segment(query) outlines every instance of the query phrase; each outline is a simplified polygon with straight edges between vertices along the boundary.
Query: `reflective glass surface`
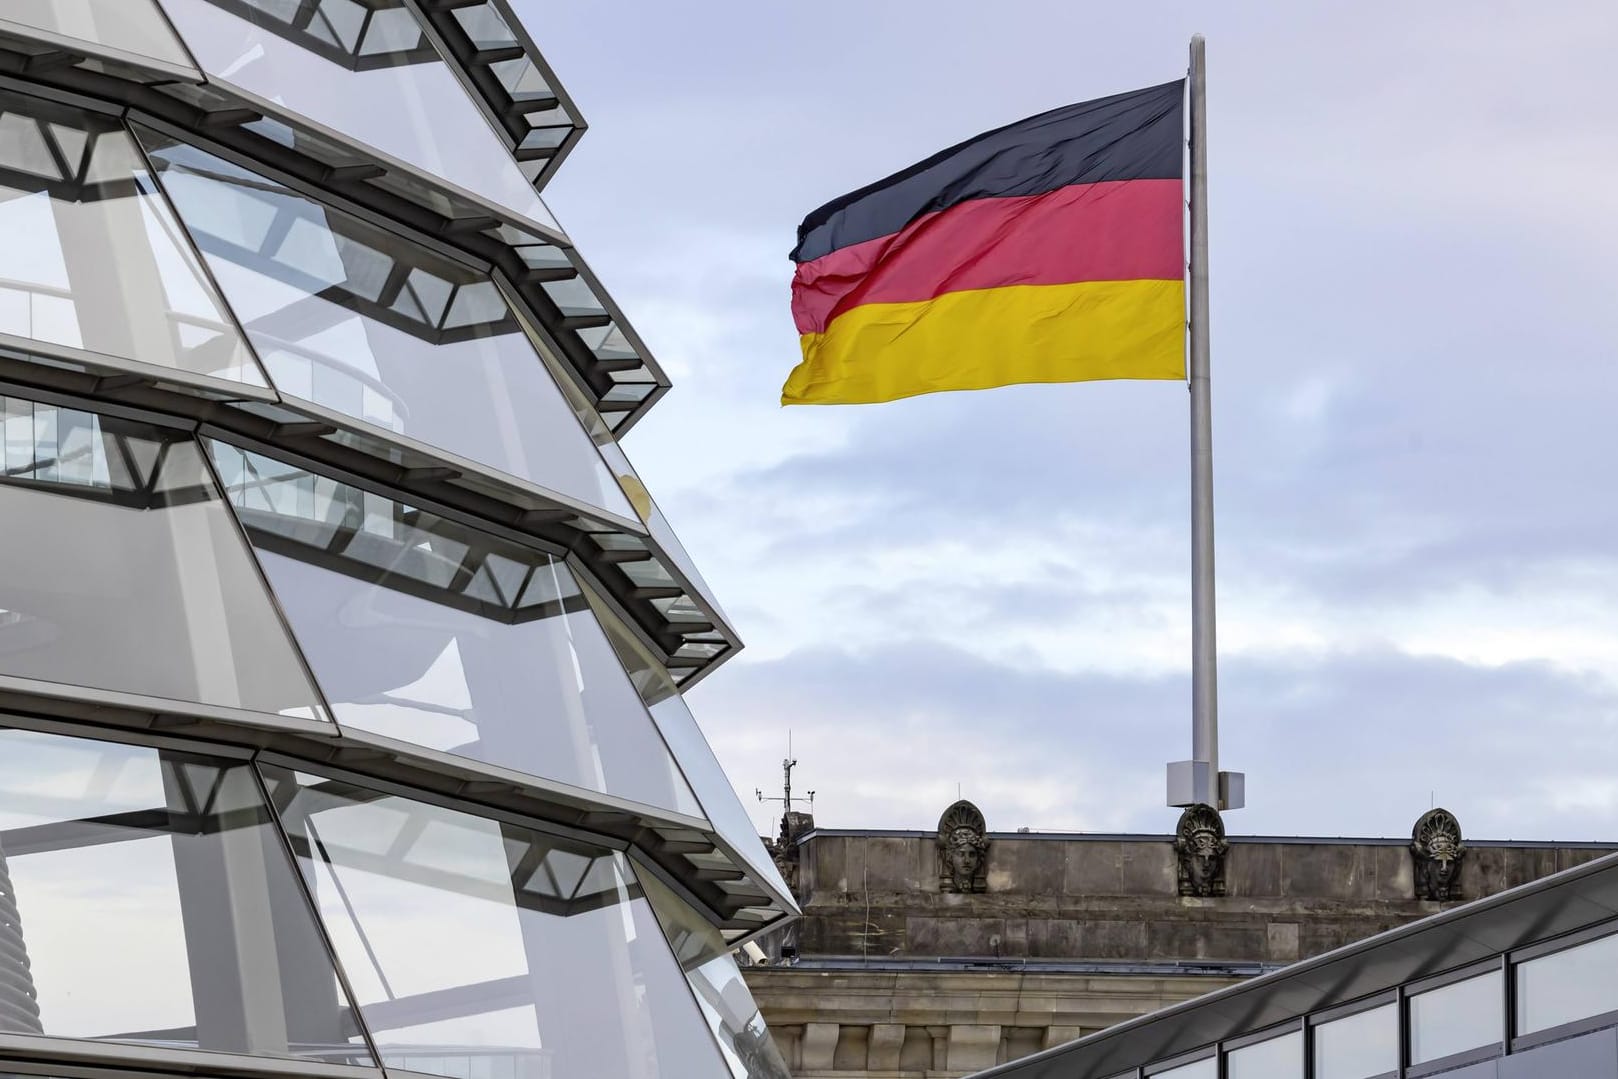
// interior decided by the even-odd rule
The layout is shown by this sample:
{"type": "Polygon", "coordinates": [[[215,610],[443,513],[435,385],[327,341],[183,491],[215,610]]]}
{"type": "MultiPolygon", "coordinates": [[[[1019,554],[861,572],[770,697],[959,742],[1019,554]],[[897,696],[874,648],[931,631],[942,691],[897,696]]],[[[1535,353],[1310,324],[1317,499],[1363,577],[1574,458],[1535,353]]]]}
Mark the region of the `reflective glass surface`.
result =
{"type": "Polygon", "coordinates": [[[1151,1079],[1218,1079],[1218,1062],[1216,1057],[1210,1057],[1164,1071],[1151,1073],[1151,1079]]]}
{"type": "Polygon", "coordinates": [[[783,898],[792,894],[766,850],[758,832],[676,686],[662,668],[650,659],[614,617],[597,605],[597,613],[618,654],[717,834],[730,845],[759,879],[777,890],[783,898]]]}
{"type": "Polygon", "coordinates": [[[0,30],[9,23],[25,30],[31,28],[58,34],[92,44],[96,50],[147,58],[191,69],[191,61],[152,0],[6,0],[0,7],[0,30]]]}
{"type": "Polygon", "coordinates": [[[725,1067],[627,862],[615,852],[314,776],[266,769],[272,800],[278,806],[383,1062],[392,1067],[457,1077],[512,1076],[522,1079],[690,1079],[725,1075],[725,1067]]]}
{"type": "Polygon", "coordinates": [[[649,873],[640,875],[641,884],[721,1050],[734,1079],[790,1079],[789,1073],[731,953],[727,950],[718,930],[649,873]]]}
{"type": "Polygon", "coordinates": [[[1314,1029],[1314,1079],[1365,1079],[1397,1071],[1399,1064],[1399,1033],[1396,1006],[1388,1004],[1318,1025],[1314,1029]]]}
{"type": "Polygon", "coordinates": [[[317,697],[293,651],[259,574],[209,474],[199,445],[187,434],[95,414],[0,396],[0,633],[0,675],[304,718],[325,718],[317,697]]]}
{"type": "MultiPolygon", "coordinates": [[[[556,93],[506,20],[493,3],[471,1],[451,10],[455,22],[470,44],[480,53],[501,58],[489,61],[486,66],[499,85],[503,99],[499,111],[507,117],[508,124],[515,118],[511,132],[526,160],[532,153],[559,148],[572,132],[576,121],[561,104],[556,93]]],[[[522,165],[525,175],[535,178],[543,168],[543,161],[528,159],[522,165]]]]}
{"type": "Polygon", "coordinates": [[[0,1030],[121,1041],[370,1065],[371,1059],[354,1027],[329,955],[249,765],[190,754],[0,728],[0,909],[14,902],[0,919],[0,1030]]]}
{"type": "Polygon", "coordinates": [[[1612,935],[1521,963],[1516,966],[1516,1035],[1522,1036],[1590,1017],[1618,1011],[1618,935],[1612,935]]]}
{"type": "Polygon", "coordinates": [[[1486,974],[1412,996],[1409,1001],[1410,1059],[1411,1064],[1422,1064],[1469,1050],[1503,1042],[1503,978],[1498,971],[1486,974]]]}
{"type": "Polygon", "coordinates": [[[1296,1032],[1231,1051],[1226,1058],[1226,1079],[1303,1079],[1304,1069],[1303,1036],[1301,1032],[1296,1032]]]}
{"type": "Polygon", "coordinates": [[[298,117],[303,117],[523,218],[557,228],[554,221],[498,135],[456,77],[427,42],[408,10],[399,4],[326,0],[320,3],[290,3],[285,0],[161,0],[177,29],[209,77],[236,87],[298,117]]]}
{"type": "Polygon", "coordinates": [[[165,185],[279,391],[512,475],[596,508],[633,520],[634,511],[495,285],[482,273],[442,258],[205,153],[142,131],[165,185]]]}
{"type": "MultiPolygon", "coordinates": [[[[560,369],[560,362],[545,345],[545,361],[579,421],[589,433],[603,459],[625,493],[636,514],[661,549],[720,618],[726,618],[714,595],[619,444],[613,432],[578,388],[560,369]]],[[[612,539],[597,542],[620,542],[627,539],[641,549],[648,548],[630,537],[612,533],[612,539]]],[[[666,577],[666,583],[675,584],[673,577],[666,577]]],[[[706,618],[698,611],[697,618],[706,618]]]]}
{"type": "Polygon", "coordinates": [[[241,520],[339,724],[580,787],[698,816],[702,813],[565,564],[539,553],[369,492],[218,442],[211,449],[229,500],[241,520]]]}
{"type": "Polygon", "coordinates": [[[75,350],[261,386],[267,385],[152,178],[133,139],[117,121],[18,95],[0,93],[0,264],[0,334],[75,350]]]}

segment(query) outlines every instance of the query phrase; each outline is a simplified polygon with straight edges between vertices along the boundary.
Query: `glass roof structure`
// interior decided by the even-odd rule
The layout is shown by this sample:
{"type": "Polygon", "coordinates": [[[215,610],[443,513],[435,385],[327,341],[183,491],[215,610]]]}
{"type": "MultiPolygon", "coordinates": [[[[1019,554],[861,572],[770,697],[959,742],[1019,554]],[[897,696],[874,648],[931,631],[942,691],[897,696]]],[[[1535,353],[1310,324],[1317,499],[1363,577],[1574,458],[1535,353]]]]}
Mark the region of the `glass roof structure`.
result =
{"type": "Polygon", "coordinates": [[[0,13],[0,603],[0,1073],[113,1079],[186,1074],[252,1079],[600,1079],[782,1079],[786,1073],[730,951],[797,914],[794,902],[681,693],[741,647],[724,611],[618,441],[669,383],[537,194],[584,128],[575,109],[503,0],[10,0],[0,13]]]}
{"type": "Polygon", "coordinates": [[[1412,1079],[1441,1074],[1458,1079],[1525,1079],[1542,1076],[1618,1079],[1618,855],[1609,855],[1471,903],[1467,903],[1190,1001],[1119,1024],[1062,1046],[978,1073],[984,1079],[1066,1079],[1077,1076],[1118,1079],[1412,1079]]]}
{"type": "Polygon", "coordinates": [[[433,242],[446,241],[495,271],[556,344],[567,370],[614,431],[625,432],[669,387],[668,379],[536,193],[585,130],[575,107],[504,0],[153,0],[16,0],[0,9],[0,71],[27,70],[29,79],[52,91],[107,99],[162,133],[259,162],[275,174],[342,206],[381,211],[433,242]]]}

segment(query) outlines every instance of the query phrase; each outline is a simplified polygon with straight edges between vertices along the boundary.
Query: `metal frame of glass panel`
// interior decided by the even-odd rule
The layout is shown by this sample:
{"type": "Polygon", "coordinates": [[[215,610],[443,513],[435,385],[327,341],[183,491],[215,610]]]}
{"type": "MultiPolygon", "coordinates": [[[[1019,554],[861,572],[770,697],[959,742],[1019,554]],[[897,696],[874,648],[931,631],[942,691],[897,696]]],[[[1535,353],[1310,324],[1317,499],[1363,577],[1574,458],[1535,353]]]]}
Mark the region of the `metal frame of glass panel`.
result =
{"type": "MultiPolygon", "coordinates": [[[[273,391],[97,354],[93,365],[66,362],[61,348],[35,342],[24,342],[26,350],[0,350],[0,378],[11,376],[60,392],[94,394],[165,412],[176,406],[166,395],[174,391],[239,402],[249,415],[213,414],[213,421],[241,434],[276,443],[291,440],[344,467],[356,467],[377,481],[421,490],[580,552],[638,628],[665,657],[677,680],[687,684],[703,676],[740,645],[654,505],[648,519],[660,542],[675,554],[649,559],[602,546],[616,533],[631,535],[648,525],[611,516],[596,521],[570,514],[578,505],[549,496],[542,488],[455,455],[398,437],[392,438],[330,410],[311,403],[272,404],[273,391]],[[577,534],[582,531],[599,539],[577,547],[577,534]]],[[[590,424],[603,453],[619,460],[623,483],[644,490],[612,441],[611,422],[574,393],[568,393],[582,421],[590,424]]],[[[520,302],[513,302],[513,310],[564,392],[575,389],[561,374],[556,358],[567,351],[555,337],[529,320],[520,302]]],[[[376,216],[346,203],[337,209],[375,222],[376,216]]],[[[218,293],[205,260],[197,259],[206,284],[218,293]]],[[[498,272],[494,279],[510,300],[515,292],[498,272]]],[[[465,253],[440,245],[441,251],[465,260],[465,253]]],[[[383,229],[396,235],[397,223],[384,222],[383,229]]],[[[607,327],[609,338],[620,330],[607,327]]]]}
{"type": "Polygon", "coordinates": [[[978,1073],[984,1079],[1062,1079],[1075,1074],[1112,1074],[1126,1064],[1125,1076],[1153,1076],[1218,1052],[1220,1079],[1247,1079],[1230,1071],[1230,1056],[1255,1046],[1302,1035],[1297,1065],[1283,1065],[1284,1079],[1320,1079],[1315,1057],[1318,1033],[1335,1022],[1386,1008],[1396,1057],[1390,1070],[1351,1079],[1419,1079],[1618,1027],[1618,976],[1605,954],[1589,965],[1607,979],[1597,992],[1578,980],[1551,984],[1561,997],[1556,1025],[1524,1032],[1522,973],[1536,961],[1559,956],[1574,958],[1582,947],[1606,947],[1618,939],[1618,855],[1609,855],[1487,898],[1457,907],[1242,983],[1124,1023],[1066,1045],[978,1073]],[[1484,1041],[1417,1064],[1413,1056],[1411,1003],[1423,995],[1478,981],[1493,988],[1485,1000],[1471,1001],[1464,1022],[1483,1007],[1484,1041]]]}
{"type": "Polygon", "coordinates": [[[485,206],[460,199],[414,174],[405,174],[344,143],[341,137],[267,114],[264,104],[213,85],[181,80],[152,82],[127,79],[100,61],[59,50],[35,54],[7,49],[8,39],[0,38],[0,82],[28,92],[92,107],[111,101],[139,122],[270,174],[349,212],[380,214],[390,227],[415,229],[420,243],[442,242],[490,265],[515,288],[522,302],[557,339],[571,372],[617,432],[625,432],[669,389],[669,380],[582,257],[565,240],[497,218],[485,206]],[[562,285],[591,296],[589,309],[572,313],[552,295],[562,285]],[[636,399],[624,399],[623,385],[633,386],[636,399]]]}
{"type": "MultiPolygon", "coordinates": [[[[121,747],[120,757],[144,750],[159,751],[171,770],[191,768],[187,761],[215,762],[253,775],[244,789],[251,804],[269,809],[260,822],[271,826],[267,856],[278,860],[284,855],[307,861],[314,853],[325,859],[342,849],[341,861],[358,872],[389,874],[433,888],[448,887],[475,897],[486,887],[476,873],[462,881],[454,865],[441,862],[446,856],[459,860],[459,842],[445,848],[442,835],[437,840],[439,867],[411,856],[439,818],[478,822],[501,831],[519,906],[564,919],[619,902],[603,889],[621,888],[626,880],[634,896],[640,896],[645,881],[676,896],[695,916],[698,900],[661,864],[646,860],[644,852],[634,851],[633,861],[620,860],[626,845],[593,834],[557,826],[551,822],[471,808],[455,800],[419,795],[409,789],[275,754],[253,753],[241,747],[219,746],[172,737],[84,730],[76,725],[54,724],[19,715],[0,714],[0,734],[39,731],[46,739],[65,734],[76,749],[121,747]],[[289,834],[288,788],[272,777],[295,772],[310,782],[363,803],[381,801],[422,812],[400,816],[385,845],[342,845],[341,838],[300,828],[289,834]],[[589,862],[608,856],[618,860],[617,883],[589,871],[589,862]],[[567,852],[587,852],[584,861],[567,852]],[[599,877],[598,886],[584,887],[599,877]],[[266,786],[260,775],[271,776],[266,786]]],[[[88,1040],[0,1032],[0,1056],[19,1052],[35,1062],[59,1062],[43,1065],[40,1074],[65,1074],[50,1068],[107,1065],[190,1069],[217,1074],[270,1077],[299,1074],[329,1079],[379,1079],[382,1074],[374,1066],[324,1063],[306,1056],[296,1059],[231,1050],[217,1043],[202,1049],[156,1041],[129,1041],[125,1035],[88,1040]]],[[[213,829],[190,826],[170,812],[167,817],[124,813],[70,821],[46,831],[38,827],[21,831],[0,830],[14,858],[27,859],[32,852],[77,848],[173,831],[199,835],[206,844],[213,829]]],[[[327,932],[335,908],[328,906],[325,918],[307,922],[320,933],[308,941],[322,950],[319,968],[329,987],[338,1000],[358,1000],[351,976],[356,945],[363,951],[372,947],[364,938],[339,945],[327,932]],[[349,950],[349,968],[332,958],[349,950]]],[[[372,1025],[365,1017],[365,1010],[343,1006],[355,1052],[387,1054],[372,1025]]],[[[654,954],[671,975],[680,967],[675,940],[648,911],[640,933],[652,932],[654,954]]],[[[199,899],[205,894],[236,902],[255,903],[251,873],[234,889],[213,889],[195,894],[183,886],[179,898],[199,899]]],[[[289,879],[301,882],[301,896],[287,912],[307,918],[321,911],[320,905],[308,892],[314,879],[294,872],[289,879]]],[[[679,1009],[689,1007],[693,1020],[703,1010],[697,986],[677,977],[667,981],[681,985],[679,1009]]],[[[208,856],[196,864],[195,884],[206,880],[208,873],[241,872],[208,856]]],[[[175,787],[170,796],[204,813],[217,796],[210,793],[206,801],[175,787]]],[[[452,997],[428,996],[421,1006],[449,1010],[441,1014],[453,1016],[461,1006],[452,997]]],[[[229,931],[227,923],[191,920],[188,914],[186,933],[229,931]]],[[[718,1034],[699,1022],[680,1037],[697,1037],[705,1045],[718,1034]]],[[[281,947],[287,931],[242,940],[243,946],[261,947],[272,939],[281,947]]],[[[16,796],[0,784],[0,817],[4,817],[16,796]]],[[[5,927],[20,931],[19,944],[26,940],[27,920],[18,921],[14,911],[5,927]]],[[[555,988],[564,995],[578,991],[576,984],[563,977],[555,988]]],[[[354,897],[339,893],[327,899],[349,907],[354,897]]],[[[199,772],[175,772],[177,780],[195,779],[199,772]]],[[[206,955],[208,963],[220,961],[215,948],[206,955]]],[[[30,880],[25,879],[20,890],[28,900],[30,880]]],[[[692,1072],[660,1072],[681,1079],[692,1072]]],[[[736,1073],[773,1077],[771,1071],[736,1073]]],[[[123,985],[112,985],[106,990],[116,996],[123,985]]],[[[406,1072],[426,1069],[405,1063],[406,1072]]],[[[0,852],[0,872],[6,867],[5,855],[0,852]]],[[[7,1000],[0,999],[0,1013],[5,1013],[7,1000]]],[[[105,785],[99,774],[87,778],[105,785]]],[[[406,1005],[389,1003],[390,1012],[406,1005]]],[[[210,790],[222,790],[216,778],[210,790]]],[[[757,1044],[755,1051],[768,1052],[767,1047],[757,1044]]],[[[182,875],[194,872],[181,864],[182,875]]],[[[228,814],[240,811],[221,805],[228,814]]],[[[19,890],[8,887],[8,897],[19,890]]]]}
{"type": "Polygon", "coordinates": [[[543,188],[585,132],[587,124],[506,0],[405,0],[420,12],[444,55],[453,58],[536,188],[543,188]]]}
{"type": "MultiPolygon", "coordinates": [[[[677,754],[654,710],[740,647],[711,593],[616,442],[669,383],[566,237],[383,157],[364,141],[252,95],[276,90],[261,74],[250,92],[203,80],[159,8],[125,4],[109,12],[165,20],[142,57],[136,39],[105,41],[107,23],[0,20],[0,145],[12,153],[6,234],[27,264],[0,281],[0,315],[22,313],[0,345],[1,495],[14,570],[0,582],[0,727],[19,767],[32,746],[90,746],[93,761],[139,760],[151,775],[140,805],[106,808],[124,766],[75,765],[88,787],[37,820],[23,813],[50,769],[0,774],[0,1051],[8,1070],[75,1077],[167,1073],[337,1079],[527,1063],[532,1039],[432,1025],[501,1011],[502,992],[550,1024],[542,1054],[572,1053],[572,1069],[776,1079],[768,1036],[725,951],[798,913],[749,822],[707,812],[735,796],[686,712],[677,754]],[[346,365],[378,342],[423,341],[453,378],[487,373],[449,352],[499,337],[513,345],[505,359],[552,394],[549,417],[595,485],[558,488],[481,445],[402,429],[262,365],[281,350],[346,365]],[[502,868],[504,907],[521,921],[530,977],[520,985],[479,976],[476,948],[434,953],[430,909],[418,909],[388,978],[421,961],[467,961],[474,975],[396,1000],[372,957],[388,919],[351,917],[379,875],[464,892],[460,842],[437,847],[436,866],[411,863],[450,819],[480,833],[502,868]],[[285,783],[265,783],[269,769],[291,770],[323,791],[368,791],[355,805],[407,804],[420,810],[384,847],[338,846],[307,820],[289,832],[285,783]],[[153,159],[166,140],[192,147],[303,206],[251,242],[252,206],[184,200],[153,159]],[[271,460],[311,476],[258,508],[210,445],[271,460]],[[228,249],[292,291],[252,311],[213,259],[228,249]],[[566,1008],[587,983],[620,1036],[596,1047],[566,1008]],[[345,709],[377,705],[433,716],[397,730],[345,709]],[[292,505],[316,479],[349,492],[309,514],[292,505]],[[103,902],[75,960],[67,913],[103,902]],[[155,227],[166,238],[151,270],[128,247],[155,227]],[[65,1007],[61,989],[94,968],[99,990],[65,1007]],[[110,897],[87,894],[83,873],[52,877],[58,862],[89,868],[110,897]],[[322,847],[349,867],[308,876],[286,867],[323,859],[322,847]],[[369,654],[312,643],[356,634],[367,624],[369,654]],[[702,939],[699,967],[683,969],[672,939],[702,939]],[[130,843],[174,854],[117,868],[130,843]],[[462,707],[476,665],[478,686],[512,688],[462,707]],[[151,979],[146,996],[126,992],[129,962],[151,979]],[[682,911],[676,930],[642,892],[682,911]],[[312,575],[300,584],[271,564],[277,557],[312,575]],[[543,570],[555,595],[526,599],[543,570]],[[692,747],[700,745],[701,791],[690,781],[692,747]],[[303,226],[345,214],[342,229],[303,226]],[[51,263],[52,243],[78,265],[51,263]]],[[[503,0],[209,0],[212,8],[286,15],[283,35],[351,72],[428,62],[483,112],[522,189],[549,176],[584,126],[503,0]]],[[[338,388],[409,403],[373,355],[378,377],[338,388]]],[[[491,422],[501,409],[471,393],[467,422],[491,422]]],[[[486,927],[462,914],[469,941],[486,927]]]]}

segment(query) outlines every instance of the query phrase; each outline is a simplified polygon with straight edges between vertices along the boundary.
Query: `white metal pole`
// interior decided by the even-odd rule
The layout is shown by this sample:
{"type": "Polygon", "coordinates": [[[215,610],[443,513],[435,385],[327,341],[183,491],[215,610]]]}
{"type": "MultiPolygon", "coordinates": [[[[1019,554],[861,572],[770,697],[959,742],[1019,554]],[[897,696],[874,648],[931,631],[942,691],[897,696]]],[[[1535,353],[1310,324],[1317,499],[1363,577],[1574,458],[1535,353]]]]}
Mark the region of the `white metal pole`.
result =
{"type": "Polygon", "coordinates": [[[1217,664],[1211,422],[1208,270],[1207,141],[1204,38],[1199,34],[1191,39],[1189,83],[1191,183],[1190,187],[1189,372],[1191,455],[1193,614],[1193,762],[1206,765],[1206,774],[1212,786],[1210,802],[1220,809],[1217,701],[1217,664]]]}

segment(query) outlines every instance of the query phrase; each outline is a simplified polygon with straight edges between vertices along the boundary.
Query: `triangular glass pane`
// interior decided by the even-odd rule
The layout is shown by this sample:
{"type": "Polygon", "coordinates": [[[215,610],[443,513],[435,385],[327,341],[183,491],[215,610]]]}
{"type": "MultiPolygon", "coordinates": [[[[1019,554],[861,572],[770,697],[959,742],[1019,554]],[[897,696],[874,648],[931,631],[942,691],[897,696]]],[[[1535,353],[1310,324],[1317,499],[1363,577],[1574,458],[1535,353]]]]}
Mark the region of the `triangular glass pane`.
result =
{"type": "Polygon", "coordinates": [[[298,1059],[324,1065],[375,1065],[355,1027],[331,957],[249,764],[194,754],[13,729],[0,729],[0,875],[15,913],[7,918],[8,1032],[298,1059]]]}
{"type": "Polygon", "coordinates": [[[628,864],[614,852],[363,788],[267,769],[280,782],[300,785],[282,816],[385,1067],[466,1079],[470,1057],[474,1076],[634,1077],[638,1079],[700,1079],[727,1074],[647,901],[636,892],[628,864]],[[453,824],[458,843],[403,859],[366,855],[365,825],[352,811],[376,802],[400,808],[425,824],[453,824]],[[550,886],[528,890],[535,866],[564,846],[597,864],[573,898],[558,897],[550,886]]]}
{"type": "Polygon", "coordinates": [[[19,172],[52,180],[63,180],[63,169],[53,155],[37,120],[14,109],[7,109],[0,113],[0,163],[7,172],[19,172]]]}
{"type": "Polygon", "coordinates": [[[191,61],[152,0],[6,0],[0,7],[0,24],[38,30],[76,40],[92,47],[90,51],[122,58],[143,58],[192,70],[191,61]]]}
{"type": "Polygon", "coordinates": [[[358,51],[361,56],[372,56],[377,54],[409,52],[423,47],[423,32],[409,8],[400,8],[374,10],[358,51]]]}
{"type": "Polygon", "coordinates": [[[249,553],[218,496],[191,435],[97,414],[9,398],[3,411],[8,476],[0,495],[0,609],[22,615],[13,625],[0,624],[0,675],[288,717],[324,718],[322,707],[290,645],[249,553]],[[136,486],[133,470],[108,467],[108,457],[151,458],[162,452],[162,465],[153,481],[136,486]],[[61,467],[62,447],[81,444],[75,431],[91,431],[65,475],[61,467]]]}
{"type": "Polygon", "coordinates": [[[380,496],[219,442],[212,451],[229,497],[248,532],[294,632],[340,725],[692,816],[701,811],[565,565],[550,556],[380,496]],[[337,543],[321,543],[319,522],[342,520],[355,534],[337,543]],[[466,569],[480,561],[500,565],[499,578],[509,589],[466,569]],[[514,588],[524,578],[554,582],[544,593],[514,588]],[[297,526],[307,516],[318,522],[311,531],[297,526]]]}
{"type": "Polygon", "coordinates": [[[6,167],[0,188],[0,278],[0,334],[105,356],[111,365],[123,360],[259,386],[267,385],[145,167],[133,142],[118,120],[0,92],[0,160],[6,167]],[[64,180],[39,131],[46,120],[64,154],[76,140],[88,144],[91,161],[81,169],[83,150],[68,159],[73,175],[64,180]]]}
{"type": "Polygon", "coordinates": [[[280,390],[540,486],[597,510],[632,519],[635,512],[502,298],[491,289],[486,275],[284,189],[265,177],[243,180],[239,170],[186,146],[164,146],[155,134],[149,146],[163,182],[280,390]],[[379,279],[376,259],[386,259],[395,275],[407,269],[420,297],[426,289],[429,320],[438,316],[432,295],[435,280],[458,287],[454,325],[445,329],[372,299],[369,286],[348,279],[353,268],[364,266],[364,282],[379,279]],[[297,235],[295,259],[291,240],[270,251],[261,238],[282,229],[297,235]]]}
{"type": "Polygon", "coordinates": [[[591,596],[591,602],[620,660],[629,674],[673,755],[701,803],[717,835],[745,862],[759,880],[777,891],[785,904],[792,894],[769,855],[756,828],[671,678],[660,666],[647,657],[625,628],[591,596]]]}
{"type": "Polygon", "coordinates": [[[717,929],[652,875],[644,872],[637,877],[705,1016],[735,1079],[790,1079],[790,1074],[733,957],[717,929]]]}

